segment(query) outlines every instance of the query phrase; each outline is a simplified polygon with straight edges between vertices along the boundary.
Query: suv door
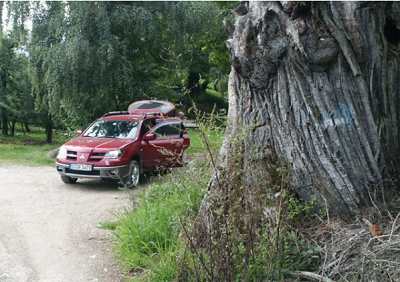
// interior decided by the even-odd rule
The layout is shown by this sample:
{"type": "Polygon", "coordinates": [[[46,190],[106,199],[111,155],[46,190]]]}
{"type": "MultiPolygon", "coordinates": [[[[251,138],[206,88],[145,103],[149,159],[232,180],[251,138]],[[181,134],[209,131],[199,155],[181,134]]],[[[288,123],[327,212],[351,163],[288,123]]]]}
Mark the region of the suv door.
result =
{"type": "Polygon", "coordinates": [[[178,166],[183,151],[183,147],[184,139],[183,139],[181,123],[177,122],[175,123],[171,123],[163,124],[151,131],[156,134],[156,139],[149,141],[143,141],[142,145],[143,161],[143,165],[148,168],[151,167],[169,167],[178,166]]]}

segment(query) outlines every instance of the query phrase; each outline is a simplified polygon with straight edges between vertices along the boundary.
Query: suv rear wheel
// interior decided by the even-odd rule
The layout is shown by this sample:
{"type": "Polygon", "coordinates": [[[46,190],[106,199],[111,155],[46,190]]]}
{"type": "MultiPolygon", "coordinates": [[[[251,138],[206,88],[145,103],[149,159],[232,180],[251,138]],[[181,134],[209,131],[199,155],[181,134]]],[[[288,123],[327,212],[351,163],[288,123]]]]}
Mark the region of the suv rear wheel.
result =
{"type": "Polygon", "coordinates": [[[73,178],[65,175],[62,175],[61,178],[64,183],[69,184],[75,184],[77,182],[77,178],[73,178]]]}
{"type": "Polygon", "coordinates": [[[140,165],[138,161],[137,160],[133,160],[130,164],[130,168],[128,176],[125,184],[127,188],[132,188],[137,187],[140,181],[141,175],[140,169],[140,165]]]}

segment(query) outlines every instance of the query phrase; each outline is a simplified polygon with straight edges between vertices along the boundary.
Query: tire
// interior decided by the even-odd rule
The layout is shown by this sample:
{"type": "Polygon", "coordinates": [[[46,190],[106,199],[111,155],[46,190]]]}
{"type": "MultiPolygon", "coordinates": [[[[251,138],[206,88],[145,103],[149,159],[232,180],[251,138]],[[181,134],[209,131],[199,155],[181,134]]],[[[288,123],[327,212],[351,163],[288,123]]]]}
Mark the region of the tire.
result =
{"type": "Polygon", "coordinates": [[[142,174],[141,176],[140,163],[136,160],[134,160],[130,162],[129,174],[128,175],[125,184],[126,187],[130,189],[137,187],[139,185],[141,178],[142,174]]]}
{"type": "Polygon", "coordinates": [[[74,184],[76,183],[78,179],[77,178],[73,178],[68,176],[63,175],[62,174],[61,179],[65,184],[74,184]]]}

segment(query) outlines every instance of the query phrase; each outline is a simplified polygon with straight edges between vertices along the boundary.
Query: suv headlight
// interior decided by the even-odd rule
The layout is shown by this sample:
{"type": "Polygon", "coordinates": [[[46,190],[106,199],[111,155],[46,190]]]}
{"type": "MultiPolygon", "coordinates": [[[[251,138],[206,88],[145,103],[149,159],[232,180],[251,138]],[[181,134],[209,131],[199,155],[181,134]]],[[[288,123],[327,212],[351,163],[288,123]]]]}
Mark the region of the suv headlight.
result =
{"type": "Polygon", "coordinates": [[[59,149],[57,156],[57,159],[66,159],[67,155],[67,149],[63,146],[62,145],[59,149]]]}
{"type": "Polygon", "coordinates": [[[110,151],[105,154],[105,158],[116,159],[122,156],[123,153],[122,150],[112,150],[114,151],[110,151]]]}

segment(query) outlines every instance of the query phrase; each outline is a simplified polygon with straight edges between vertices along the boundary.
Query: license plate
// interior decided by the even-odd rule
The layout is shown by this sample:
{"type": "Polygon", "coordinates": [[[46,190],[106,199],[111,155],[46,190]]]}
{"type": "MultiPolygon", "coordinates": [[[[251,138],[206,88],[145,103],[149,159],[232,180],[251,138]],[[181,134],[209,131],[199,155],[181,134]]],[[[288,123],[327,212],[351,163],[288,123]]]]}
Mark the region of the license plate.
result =
{"type": "Polygon", "coordinates": [[[84,164],[71,164],[70,167],[70,169],[74,170],[85,171],[92,171],[92,165],[84,164]]]}

